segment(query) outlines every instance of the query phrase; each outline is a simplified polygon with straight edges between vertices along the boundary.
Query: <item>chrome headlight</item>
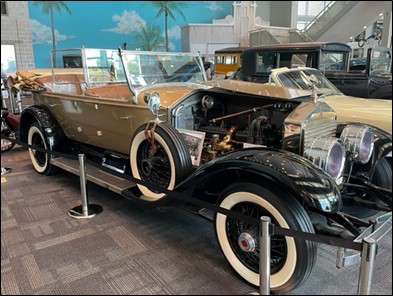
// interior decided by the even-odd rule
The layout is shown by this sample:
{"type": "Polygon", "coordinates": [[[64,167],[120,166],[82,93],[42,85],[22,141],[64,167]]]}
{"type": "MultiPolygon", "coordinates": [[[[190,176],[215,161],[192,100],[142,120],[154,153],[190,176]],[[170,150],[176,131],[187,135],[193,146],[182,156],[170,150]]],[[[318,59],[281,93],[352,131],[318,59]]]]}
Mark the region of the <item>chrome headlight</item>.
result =
{"type": "Polygon", "coordinates": [[[158,112],[161,105],[160,98],[159,94],[156,92],[152,92],[149,97],[147,103],[150,110],[155,116],[158,116],[158,112]]]}
{"type": "Polygon", "coordinates": [[[326,172],[330,176],[336,181],[341,175],[345,164],[345,150],[343,145],[338,139],[334,138],[328,138],[316,137],[307,144],[304,150],[304,156],[311,161],[317,166],[326,172]]]}
{"type": "Polygon", "coordinates": [[[374,145],[374,136],[368,127],[365,126],[349,125],[344,128],[340,137],[344,144],[346,148],[351,154],[351,159],[359,163],[365,164],[369,161],[373,151],[374,145]]]}

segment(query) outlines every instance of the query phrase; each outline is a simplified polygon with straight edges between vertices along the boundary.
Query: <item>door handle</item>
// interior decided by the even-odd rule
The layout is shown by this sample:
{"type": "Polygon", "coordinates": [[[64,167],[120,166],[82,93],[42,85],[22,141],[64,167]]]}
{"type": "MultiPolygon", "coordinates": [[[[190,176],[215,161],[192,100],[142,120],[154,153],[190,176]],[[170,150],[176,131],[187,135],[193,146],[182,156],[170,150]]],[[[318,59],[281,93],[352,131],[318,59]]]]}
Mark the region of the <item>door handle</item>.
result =
{"type": "Polygon", "coordinates": [[[129,120],[131,116],[121,116],[120,119],[123,120],[129,120]]]}

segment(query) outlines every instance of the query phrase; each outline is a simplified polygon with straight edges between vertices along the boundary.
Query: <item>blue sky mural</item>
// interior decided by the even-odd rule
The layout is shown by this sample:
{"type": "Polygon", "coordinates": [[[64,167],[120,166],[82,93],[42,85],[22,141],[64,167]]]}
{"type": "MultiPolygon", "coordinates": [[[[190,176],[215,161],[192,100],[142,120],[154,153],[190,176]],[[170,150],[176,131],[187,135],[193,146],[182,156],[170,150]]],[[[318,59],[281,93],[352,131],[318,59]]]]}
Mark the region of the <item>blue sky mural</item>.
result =
{"type": "MultiPolygon", "coordinates": [[[[63,1],[71,11],[71,16],[64,9],[60,15],[55,9],[54,17],[57,48],[78,48],[82,46],[96,48],[117,48],[125,42],[127,43],[127,49],[135,49],[135,34],[144,26],[152,24],[159,25],[162,36],[164,36],[164,16],[155,17],[158,11],[149,1],[63,1]]],[[[175,19],[168,18],[168,25],[169,47],[171,51],[181,51],[181,26],[186,24],[207,23],[212,23],[213,19],[221,19],[233,14],[233,1],[185,1],[188,5],[182,9],[185,19],[175,11],[173,12],[175,19]]],[[[43,14],[41,8],[33,5],[33,1],[28,1],[28,5],[30,18],[35,62],[37,68],[50,67],[49,53],[52,48],[51,26],[49,14],[43,14]]]]}

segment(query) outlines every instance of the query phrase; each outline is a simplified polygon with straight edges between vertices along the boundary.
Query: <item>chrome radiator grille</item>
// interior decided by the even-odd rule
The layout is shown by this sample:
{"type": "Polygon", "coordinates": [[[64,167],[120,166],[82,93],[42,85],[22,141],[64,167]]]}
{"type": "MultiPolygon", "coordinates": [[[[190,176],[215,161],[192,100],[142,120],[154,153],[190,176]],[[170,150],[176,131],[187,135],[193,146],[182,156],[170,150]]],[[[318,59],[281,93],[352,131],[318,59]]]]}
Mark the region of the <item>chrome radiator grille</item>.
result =
{"type": "Polygon", "coordinates": [[[305,145],[311,141],[314,137],[336,137],[336,130],[337,126],[336,119],[337,114],[332,109],[330,106],[323,102],[305,102],[301,104],[285,119],[284,124],[285,129],[284,138],[292,136],[296,134],[300,135],[300,139],[299,154],[302,156],[305,145]]]}
{"type": "Polygon", "coordinates": [[[337,124],[334,115],[330,114],[331,115],[325,114],[324,118],[320,118],[323,116],[318,116],[314,117],[308,121],[305,122],[302,128],[303,132],[303,144],[305,145],[310,142],[314,138],[319,136],[326,137],[336,137],[336,132],[337,124]]]}

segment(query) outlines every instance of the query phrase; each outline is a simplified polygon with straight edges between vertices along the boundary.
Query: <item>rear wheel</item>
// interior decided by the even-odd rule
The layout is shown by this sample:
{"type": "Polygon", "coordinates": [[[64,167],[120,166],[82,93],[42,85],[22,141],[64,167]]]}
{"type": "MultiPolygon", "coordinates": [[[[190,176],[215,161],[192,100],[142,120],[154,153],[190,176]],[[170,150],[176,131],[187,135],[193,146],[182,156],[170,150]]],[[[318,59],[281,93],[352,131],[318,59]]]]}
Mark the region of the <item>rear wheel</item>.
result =
{"type": "MultiPolygon", "coordinates": [[[[221,207],[257,219],[263,216],[271,217],[271,223],[279,227],[313,233],[313,227],[308,215],[298,202],[293,198],[285,194],[279,196],[274,192],[255,184],[247,183],[240,183],[232,185],[221,194],[219,205],[221,207]]],[[[227,216],[216,212],[215,221],[215,228],[218,242],[225,257],[238,274],[251,284],[258,286],[260,281],[259,270],[259,239],[260,227],[227,216]]],[[[307,279],[315,263],[316,255],[316,244],[310,241],[277,235],[272,235],[271,240],[271,265],[270,288],[274,293],[284,293],[294,289],[307,279]]]]}
{"type": "Polygon", "coordinates": [[[55,172],[55,167],[51,164],[50,160],[52,157],[51,155],[41,150],[42,149],[51,150],[51,148],[43,131],[39,124],[36,122],[30,126],[28,133],[28,144],[40,149],[30,148],[29,147],[29,152],[30,158],[34,168],[39,174],[49,175],[55,172]]]}
{"type": "MultiPolygon", "coordinates": [[[[172,190],[176,185],[187,177],[193,170],[189,151],[182,137],[178,131],[167,123],[161,122],[153,130],[146,130],[146,125],[140,126],[133,135],[130,153],[131,169],[133,177],[165,189],[172,190]]],[[[142,185],[138,183],[138,187],[144,196],[153,199],[158,199],[165,195],[165,194],[142,185]]]]}

